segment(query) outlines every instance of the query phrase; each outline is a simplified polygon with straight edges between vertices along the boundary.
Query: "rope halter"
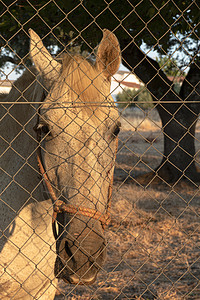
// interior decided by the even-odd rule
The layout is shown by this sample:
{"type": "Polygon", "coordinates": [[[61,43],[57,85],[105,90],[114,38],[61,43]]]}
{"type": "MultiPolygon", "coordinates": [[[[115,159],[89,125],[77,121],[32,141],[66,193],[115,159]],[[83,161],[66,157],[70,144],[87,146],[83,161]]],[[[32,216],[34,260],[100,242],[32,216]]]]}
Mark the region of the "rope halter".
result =
{"type": "MultiPolygon", "coordinates": [[[[73,215],[81,215],[89,217],[94,219],[100,221],[103,229],[110,223],[110,208],[112,191],[113,179],[113,177],[109,185],[108,198],[108,202],[106,210],[106,213],[101,213],[100,211],[93,209],[74,205],[65,203],[64,201],[58,199],[55,193],[51,183],[45,170],[42,161],[41,151],[41,147],[38,147],[37,152],[37,160],[39,168],[39,170],[43,178],[50,196],[53,201],[53,208],[52,223],[53,233],[56,240],[58,237],[55,224],[57,219],[57,214],[60,213],[65,213],[73,215]]],[[[41,135],[37,129],[37,140],[39,144],[41,135]]],[[[118,144],[118,140],[116,137],[116,148],[115,155],[116,155],[118,144]]]]}

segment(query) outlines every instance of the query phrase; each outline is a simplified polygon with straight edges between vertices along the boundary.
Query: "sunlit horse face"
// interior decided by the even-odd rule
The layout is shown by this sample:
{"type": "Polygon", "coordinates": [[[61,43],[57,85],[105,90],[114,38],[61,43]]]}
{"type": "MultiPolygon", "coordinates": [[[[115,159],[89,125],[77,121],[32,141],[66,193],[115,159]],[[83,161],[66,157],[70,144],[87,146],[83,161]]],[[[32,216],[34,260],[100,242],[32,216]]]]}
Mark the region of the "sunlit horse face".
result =
{"type": "MultiPolygon", "coordinates": [[[[110,78],[118,69],[120,62],[120,51],[118,42],[114,34],[105,29],[103,38],[98,49],[96,62],[94,66],[79,56],[71,57],[67,54],[63,59],[62,65],[52,58],[37,35],[31,29],[31,54],[33,62],[42,76],[44,85],[47,91],[44,103],[40,109],[40,116],[37,128],[41,134],[42,161],[57,198],[71,205],[92,209],[104,214],[107,210],[111,184],[113,175],[116,149],[116,136],[119,131],[119,117],[110,94],[110,78]]],[[[106,247],[102,223],[98,220],[86,215],[59,213],[57,217],[58,224],[57,257],[55,268],[56,276],[68,282],[89,284],[94,282],[95,278],[105,259],[106,247]]],[[[47,197],[52,196],[46,191],[47,197]]]]}

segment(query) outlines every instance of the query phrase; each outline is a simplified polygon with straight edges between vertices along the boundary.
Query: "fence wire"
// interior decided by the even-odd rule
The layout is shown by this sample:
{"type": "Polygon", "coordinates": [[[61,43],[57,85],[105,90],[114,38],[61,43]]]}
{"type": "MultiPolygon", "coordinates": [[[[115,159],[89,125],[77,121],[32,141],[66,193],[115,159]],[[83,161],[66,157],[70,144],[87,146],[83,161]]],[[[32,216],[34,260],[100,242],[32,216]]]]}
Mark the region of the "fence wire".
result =
{"type": "Polygon", "coordinates": [[[200,180],[200,132],[199,115],[200,111],[199,16],[199,4],[197,0],[191,1],[111,0],[83,1],[66,1],[0,0],[0,42],[1,50],[0,63],[1,67],[0,96],[0,173],[1,179],[0,208],[0,299],[180,299],[200,299],[200,244],[199,240],[200,202],[199,184],[200,180]],[[120,55],[117,38],[121,49],[120,55]]]}

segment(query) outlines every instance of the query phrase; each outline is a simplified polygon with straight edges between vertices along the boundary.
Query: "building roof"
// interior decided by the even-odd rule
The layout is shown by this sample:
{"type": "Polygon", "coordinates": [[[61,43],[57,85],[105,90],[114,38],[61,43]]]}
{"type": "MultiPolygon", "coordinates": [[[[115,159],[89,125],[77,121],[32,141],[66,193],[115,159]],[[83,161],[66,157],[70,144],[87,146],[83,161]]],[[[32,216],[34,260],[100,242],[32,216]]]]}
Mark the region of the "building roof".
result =
{"type": "Polygon", "coordinates": [[[8,80],[4,79],[6,80],[0,80],[0,87],[11,87],[14,81],[15,80],[8,80]]]}
{"type": "Polygon", "coordinates": [[[142,85],[143,84],[138,84],[134,82],[130,82],[126,81],[122,80],[124,81],[114,80],[115,82],[119,83],[120,86],[124,86],[128,88],[132,88],[139,89],[142,85]]]}
{"type": "Polygon", "coordinates": [[[176,77],[172,76],[168,76],[168,79],[173,82],[183,83],[182,82],[184,81],[185,77],[183,76],[174,76],[176,77]]]}

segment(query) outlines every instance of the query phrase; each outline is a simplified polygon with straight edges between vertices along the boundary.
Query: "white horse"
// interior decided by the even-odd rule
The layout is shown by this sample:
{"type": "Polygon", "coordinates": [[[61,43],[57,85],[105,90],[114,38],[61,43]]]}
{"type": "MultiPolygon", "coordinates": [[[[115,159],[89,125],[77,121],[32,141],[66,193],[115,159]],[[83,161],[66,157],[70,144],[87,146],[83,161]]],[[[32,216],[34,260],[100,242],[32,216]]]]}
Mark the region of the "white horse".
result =
{"type": "Polygon", "coordinates": [[[96,61],[93,65],[82,57],[65,55],[61,63],[54,59],[49,53],[36,33],[30,30],[30,52],[32,60],[35,66],[26,71],[14,84],[8,96],[1,96],[0,115],[0,134],[1,138],[0,149],[0,181],[1,185],[0,196],[0,264],[1,268],[0,277],[0,299],[53,299],[55,295],[56,278],[61,278],[67,282],[77,284],[90,284],[95,281],[97,273],[101,268],[105,259],[106,245],[103,228],[109,216],[108,211],[114,166],[117,135],[119,131],[119,116],[110,93],[111,76],[117,71],[120,63],[120,50],[118,41],[114,34],[107,30],[103,31],[103,38],[98,48],[96,61]]]}

